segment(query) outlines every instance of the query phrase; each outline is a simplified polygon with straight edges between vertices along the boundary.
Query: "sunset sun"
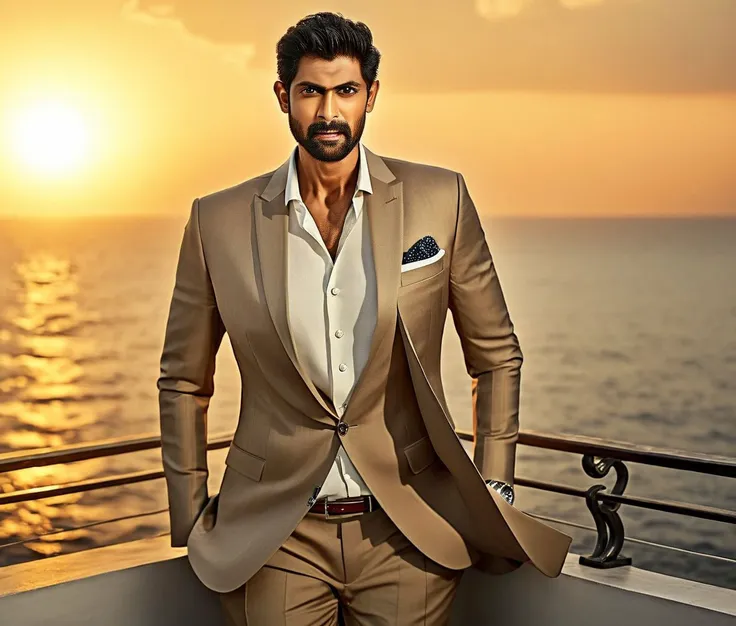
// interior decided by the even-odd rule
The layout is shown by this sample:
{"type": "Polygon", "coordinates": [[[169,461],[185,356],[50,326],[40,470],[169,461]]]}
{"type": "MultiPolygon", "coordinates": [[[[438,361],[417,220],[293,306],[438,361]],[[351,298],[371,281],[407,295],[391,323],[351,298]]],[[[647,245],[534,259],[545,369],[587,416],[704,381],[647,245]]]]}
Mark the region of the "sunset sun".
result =
{"type": "Polygon", "coordinates": [[[36,173],[47,175],[62,175],[72,173],[81,167],[88,155],[90,138],[87,125],[80,111],[62,102],[49,99],[32,104],[17,112],[10,126],[11,139],[13,150],[19,160],[30,170],[36,173]]]}

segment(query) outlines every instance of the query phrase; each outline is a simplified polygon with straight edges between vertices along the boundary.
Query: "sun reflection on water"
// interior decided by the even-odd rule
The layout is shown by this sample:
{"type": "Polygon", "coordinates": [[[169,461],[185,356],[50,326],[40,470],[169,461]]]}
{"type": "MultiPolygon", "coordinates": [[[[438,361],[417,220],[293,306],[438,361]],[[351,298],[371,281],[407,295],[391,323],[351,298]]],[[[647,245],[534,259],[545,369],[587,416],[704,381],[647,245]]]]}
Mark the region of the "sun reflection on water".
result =
{"type": "MultiPolygon", "coordinates": [[[[56,447],[77,441],[84,427],[95,421],[94,411],[79,404],[90,394],[85,389],[85,355],[95,348],[83,334],[84,325],[95,320],[95,315],[81,310],[78,301],[79,288],[76,267],[70,260],[47,253],[38,253],[14,265],[14,298],[2,314],[0,340],[0,409],[4,427],[0,433],[0,451],[56,447]]],[[[72,494],[5,506],[0,514],[0,540],[30,538],[57,529],[76,525],[105,516],[98,507],[77,506],[85,494],[72,494]]],[[[37,487],[70,483],[98,475],[105,468],[105,459],[24,469],[0,475],[0,490],[5,493],[37,487]]],[[[60,553],[63,542],[85,539],[86,531],[71,530],[49,538],[27,542],[24,548],[42,556],[60,553]]]]}

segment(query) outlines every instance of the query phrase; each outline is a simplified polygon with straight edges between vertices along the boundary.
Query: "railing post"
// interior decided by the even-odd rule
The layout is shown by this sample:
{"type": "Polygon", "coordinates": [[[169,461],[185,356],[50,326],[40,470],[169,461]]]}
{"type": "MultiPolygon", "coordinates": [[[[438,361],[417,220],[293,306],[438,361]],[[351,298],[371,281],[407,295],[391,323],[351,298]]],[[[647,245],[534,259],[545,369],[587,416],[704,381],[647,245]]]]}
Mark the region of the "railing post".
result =
{"type": "MultiPolygon", "coordinates": [[[[596,545],[592,554],[586,557],[582,555],[579,559],[580,564],[601,569],[613,568],[632,564],[632,558],[619,555],[623,546],[625,535],[623,523],[618,513],[620,503],[599,502],[597,497],[598,493],[606,489],[605,485],[598,484],[589,488],[586,493],[586,503],[594,519],[598,535],[596,545]]],[[[592,455],[584,455],[581,463],[586,474],[594,478],[601,478],[607,475],[612,466],[616,472],[616,481],[611,493],[622,496],[628,481],[628,470],[622,461],[612,458],[599,458],[592,455]]]]}

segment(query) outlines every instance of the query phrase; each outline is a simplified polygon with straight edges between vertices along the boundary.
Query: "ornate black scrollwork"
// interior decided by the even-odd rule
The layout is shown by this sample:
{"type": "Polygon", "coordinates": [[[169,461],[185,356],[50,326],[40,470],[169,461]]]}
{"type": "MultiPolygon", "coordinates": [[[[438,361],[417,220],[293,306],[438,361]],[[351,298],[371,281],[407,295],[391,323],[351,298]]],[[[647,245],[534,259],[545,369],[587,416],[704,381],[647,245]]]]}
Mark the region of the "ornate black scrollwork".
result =
{"type": "MultiPolygon", "coordinates": [[[[590,487],[586,493],[586,503],[594,519],[598,535],[597,540],[593,553],[588,557],[581,556],[579,562],[584,565],[604,569],[632,564],[632,558],[619,555],[623,546],[625,535],[623,523],[618,514],[620,503],[599,502],[596,495],[607,488],[601,484],[590,487]]],[[[582,460],[582,466],[587,475],[593,478],[601,478],[607,475],[612,466],[616,472],[616,481],[611,493],[622,496],[628,482],[628,470],[622,461],[612,458],[602,458],[591,455],[585,455],[582,460]]]]}

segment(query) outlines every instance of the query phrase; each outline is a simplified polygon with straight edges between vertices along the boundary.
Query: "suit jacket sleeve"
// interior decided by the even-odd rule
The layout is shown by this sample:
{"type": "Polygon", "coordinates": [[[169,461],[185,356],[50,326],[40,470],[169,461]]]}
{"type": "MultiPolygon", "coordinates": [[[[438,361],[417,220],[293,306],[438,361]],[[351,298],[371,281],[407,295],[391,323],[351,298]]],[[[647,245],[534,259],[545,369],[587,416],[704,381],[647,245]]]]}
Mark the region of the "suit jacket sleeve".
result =
{"type": "Polygon", "coordinates": [[[190,216],[185,226],[179,254],[175,283],[168,316],[157,384],[158,389],[163,468],[167,487],[172,547],[185,546],[190,532],[199,513],[208,500],[207,431],[207,415],[210,399],[214,392],[215,360],[224,332],[207,268],[200,233],[199,198],[193,202],[190,216]]]}
{"type": "Polygon", "coordinates": [[[472,378],[473,423],[475,439],[473,461],[485,480],[494,479],[513,485],[516,446],[519,428],[518,418],[520,391],[520,373],[523,357],[506,304],[494,264],[476,208],[470,196],[463,175],[457,172],[458,196],[458,216],[451,260],[449,305],[462,347],[467,370],[472,378]]]}

